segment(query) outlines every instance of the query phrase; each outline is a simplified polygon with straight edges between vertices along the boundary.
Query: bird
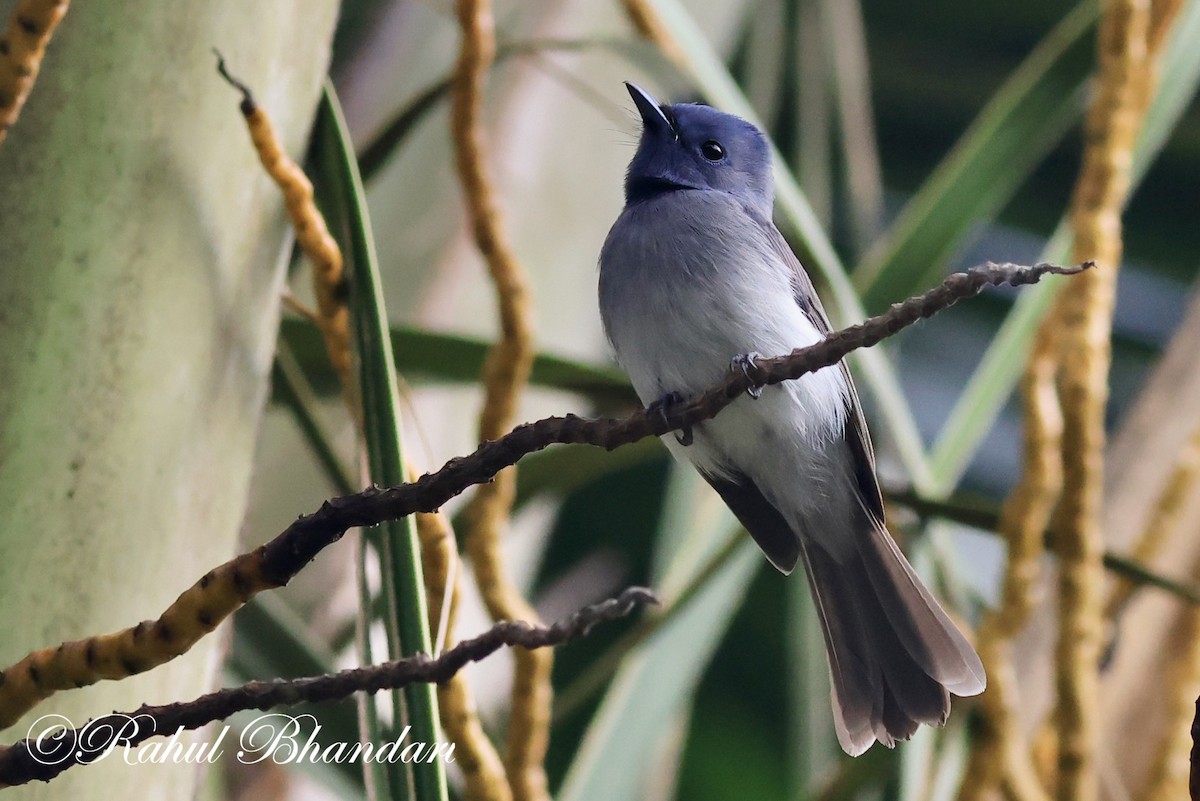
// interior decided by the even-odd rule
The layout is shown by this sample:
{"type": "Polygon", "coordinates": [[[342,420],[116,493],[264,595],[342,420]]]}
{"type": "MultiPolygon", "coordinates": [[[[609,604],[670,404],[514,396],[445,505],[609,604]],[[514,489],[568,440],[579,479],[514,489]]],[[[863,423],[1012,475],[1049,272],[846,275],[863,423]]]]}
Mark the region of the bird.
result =
{"type": "MultiPolygon", "coordinates": [[[[877,742],[889,747],[912,736],[920,724],[943,726],[950,712],[950,695],[973,696],[986,689],[985,669],[972,646],[921,581],[887,529],[870,436],[850,372],[843,361],[795,380],[750,390],[710,420],[662,438],[676,459],[691,463],[720,496],[776,569],[786,575],[803,564],[821,626],[828,659],[835,730],[843,751],[857,757],[877,742]]],[[[664,410],[721,382],[731,369],[748,369],[761,354],[778,355],[822,341],[832,329],[812,282],[773,221],[774,190],[769,142],[753,123],[700,103],[660,104],[637,84],[625,83],[641,118],[642,131],[624,181],[625,205],[604,241],[599,261],[599,309],[606,336],[642,403],[652,410],[664,410]]]]}

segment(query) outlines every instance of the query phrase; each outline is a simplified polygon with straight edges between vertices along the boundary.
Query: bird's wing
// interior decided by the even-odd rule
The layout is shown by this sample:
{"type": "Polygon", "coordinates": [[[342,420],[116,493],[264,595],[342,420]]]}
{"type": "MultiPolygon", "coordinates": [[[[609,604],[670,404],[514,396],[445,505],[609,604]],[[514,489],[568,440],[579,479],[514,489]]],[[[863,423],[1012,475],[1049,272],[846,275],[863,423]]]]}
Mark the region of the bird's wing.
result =
{"type": "MultiPolygon", "coordinates": [[[[883,500],[875,470],[874,452],[858,395],[847,362],[844,358],[838,364],[848,389],[847,407],[848,413],[844,438],[852,453],[856,480],[865,507],[880,522],[884,521],[883,500]]],[[[833,329],[810,278],[784,238],[771,220],[763,217],[753,209],[746,209],[749,215],[762,230],[771,247],[789,269],[795,300],[808,319],[821,334],[828,335],[833,329]]]]}
{"type": "Polygon", "coordinates": [[[746,529],[775,568],[787,576],[793,571],[801,555],[801,541],[776,507],[767,500],[750,476],[735,471],[719,476],[698,468],[701,475],[718,493],[729,508],[746,529]]]}

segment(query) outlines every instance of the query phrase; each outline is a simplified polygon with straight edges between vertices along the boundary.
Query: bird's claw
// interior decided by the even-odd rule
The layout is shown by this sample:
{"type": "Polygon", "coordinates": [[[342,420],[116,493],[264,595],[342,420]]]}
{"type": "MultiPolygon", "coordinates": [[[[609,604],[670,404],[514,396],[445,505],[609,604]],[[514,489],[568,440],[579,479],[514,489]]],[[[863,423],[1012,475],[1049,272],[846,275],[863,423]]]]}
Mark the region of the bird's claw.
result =
{"type": "MultiPolygon", "coordinates": [[[[737,355],[731,359],[730,369],[741,372],[748,379],[753,380],[749,372],[751,368],[757,368],[756,359],[763,358],[761,353],[751,351],[747,353],[737,355]]],[[[746,390],[747,394],[753,399],[757,399],[761,397],[764,387],[753,383],[746,390]]]]}
{"type": "MultiPolygon", "coordinates": [[[[668,414],[670,407],[682,402],[686,399],[678,392],[669,392],[648,406],[646,411],[658,413],[663,421],[664,425],[669,425],[668,414]]],[[[694,440],[692,426],[686,426],[673,433],[680,445],[686,447],[691,445],[694,440]]]]}

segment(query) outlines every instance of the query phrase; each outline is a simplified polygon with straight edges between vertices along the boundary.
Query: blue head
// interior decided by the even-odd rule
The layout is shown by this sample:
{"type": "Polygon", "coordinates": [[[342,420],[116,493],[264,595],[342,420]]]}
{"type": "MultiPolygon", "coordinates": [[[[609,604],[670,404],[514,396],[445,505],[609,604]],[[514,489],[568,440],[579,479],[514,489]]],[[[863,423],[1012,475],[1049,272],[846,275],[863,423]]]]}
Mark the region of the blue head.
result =
{"type": "Polygon", "coordinates": [[[774,200],[769,148],[763,133],[752,124],[736,116],[699,104],[659,105],[651,95],[632,83],[626,83],[641,116],[643,127],[638,149],[629,167],[625,183],[626,201],[630,203],[673,189],[715,190],[731,194],[761,211],[769,218],[774,200]]]}

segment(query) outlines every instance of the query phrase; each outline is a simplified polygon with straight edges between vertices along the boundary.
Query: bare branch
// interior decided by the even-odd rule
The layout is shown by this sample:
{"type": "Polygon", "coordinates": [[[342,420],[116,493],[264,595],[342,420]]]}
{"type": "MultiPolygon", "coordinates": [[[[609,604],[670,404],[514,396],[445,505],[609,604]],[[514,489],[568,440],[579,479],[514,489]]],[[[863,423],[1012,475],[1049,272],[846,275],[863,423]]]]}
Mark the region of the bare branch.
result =
{"type": "Polygon", "coordinates": [[[871,346],[916,322],[976,294],[988,285],[1028,285],[1048,274],[1074,275],[1092,266],[1090,262],[1074,268],[988,264],[965,273],[953,274],[931,291],[895,305],[881,315],[829,335],[826,340],[784,356],[760,360],[746,370],[731,371],[726,380],[694,400],[654,412],[642,410],[622,419],[586,419],[570,414],[520,426],[497,440],[485,442],[472,455],[452,459],[437,471],[414,482],[387,488],[376,488],[326,501],[317,512],[301,517],[270,542],[209,571],[155,621],[147,621],[114,634],[91,637],[35,651],[0,673],[0,727],[7,726],[55,692],[144,672],[183,653],[257,592],[284,585],[324,548],[340,539],[349,528],[374,525],[419,512],[432,512],[471,486],[489,481],[498,471],[554,443],[590,444],[609,449],[691,426],[713,417],[750,387],[781,383],[834,364],[855,349],[871,346]]]}
{"type": "Polygon", "coordinates": [[[589,444],[611,450],[649,436],[659,436],[709,420],[748,389],[794,379],[836,363],[854,350],[873,345],[907,327],[983,290],[986,286],[1034,284],[1047,274],[1074,275],[1092,266],[1090,262],[1073,269],[1044,264],[1030,266],[990,264],[948,277],[939,287],[892,306],[887,312],[831,334],[824,341],[777,358],[761,359],[747,371],[731,371],[725,381],[690,402],[674,405],[664,412],[640,410],[623,419],[586,419],[570,414],[522,425],[497,440],[485,442],[472,455],[452,459],[436,472],[422,476],[417,482],[389,488],[370,488],[361,493],[329,500],[315,513],[302,517],[263,548],[264,573],[282,586],[324,547],[340,538],[350,527],[373,525],[420,511],[433,511],[470,486],[488,481],[499,471],[527,455],[557,443],[589,444]]]}
{"type": "Polygon", "coordinates": [[[75,765],[88,764],[114,747],[133,747],[155,736],[168,736],[181,729],[195,729],[245,710],[267,710],[277,706],[340,700],[356,692],[373,693],[417,683],[441,683],[448,680],[470,662],[481,660],[505,646],[537,649],[558,645],[586,635],[596,624],[624,617],[639,607],[659,602],[651,590],[632,586],[616,597],[584,608],[551,626],[534,626],[522,621],[502,621],[477,637],[462,642],[435,659],[425,655],[320,676],[290,680],[258,681],[204,695],[191,701],[157,706],[144,705],[131,713],[117,713],[92,720],[79,729],[67,728],[39,741],[26,739],[0,750],[0,787],[50,780],[75,765]]]}

